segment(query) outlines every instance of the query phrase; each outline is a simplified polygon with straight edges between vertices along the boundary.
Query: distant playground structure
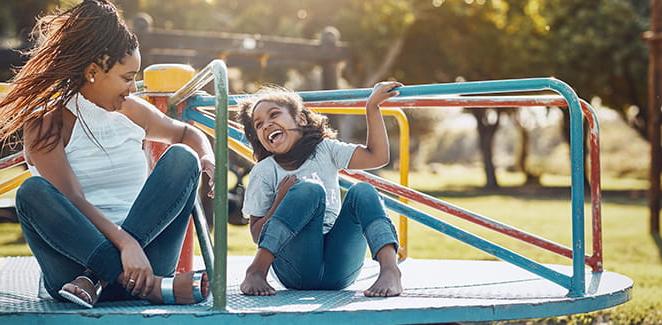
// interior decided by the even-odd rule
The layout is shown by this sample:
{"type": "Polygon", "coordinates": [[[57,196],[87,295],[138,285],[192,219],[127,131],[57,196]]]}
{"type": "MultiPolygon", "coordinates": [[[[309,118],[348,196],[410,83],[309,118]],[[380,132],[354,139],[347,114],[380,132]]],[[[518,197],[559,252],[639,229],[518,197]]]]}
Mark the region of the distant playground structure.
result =
{"type": "MultiPolygon", "coordinates": [[[[215,139],[216,161],[214,245],[199,206],[194,210],[193,219],[203,259],[193,259],[192,239],[183,249],[178,270],[191,269],[194,264],[205,267],[211,275],[213,299],[195,306],[157,306],[137,302],[103,303],[90,310],[79,310],[72,305],[39,298],[39,270],[33,258],[5,258],[0,260],[0,319],[4,321],[42,321],[52,323],[80,323],[92,317],[99,323],[133,322],[138,323],[176,322],[199,323],[270,321],[276,323],[337,323],[342,322],[379,323],[425,323],[503,320],[547,317],[596,311],[629,301],[633,282],[625,276],[603,270],[602,255],[599,130],[597,117],[592,107],[563,82],[552,78],[519,79],[406,86],[399,88],[400,95],[384,105],[383,114],[397,119],[400,135],[400,180],[398,184],[365,172],[342,171],[341,187],[346,189],[355,181],[369,182],[379,190],[387,208],[400,218],[398,230],[402,248],[400,255],[404,289],[402,296],[384,299],[365,298],[355,290],[364,286],[378,273],[376,264],[366,263],[357,283],[342,291],[306,291],[280,290],[274,297],[252,297],[240,295],[238,286],[249,259],[245,257],[228,257],[227,226],[228,207],[227,188],[228,149],[251,161],[252,152],[240,126],[228,119],[228,113],[236,108],[237,100],[246,95],[229,95],[227,69],[224,60],[214,60],[197,73],[190,66],[173,64],[148,66],[144,72],[143,90],[139,93],[161,109],[199,128],[215,139]],[[567,247],[411,189],[408,185],[409,161],[409,124],[401,108],[438,109],[449,107],[528,107],[533,106],[557,106],[571,111],[571,191],[572,247],[567,247]],[[496,257],[502,261],[421,260],[408,258],[407,224],[410,219],[496,257]],[[439,219],[413,205],[420,204],[571,259],[571,265],[545,265],[439,219]],[[589,126],[591,222],[591,252],[586,254],[584,215],[584,164],[582,122],[585,118],[589,126]],[[519,95],[515,93],[553,91],[559,95],[519,95]],[[200,90],[213,81],[213,96],[200,90]]],[[[322,113],[362,115],[370,89],[339,90],[299,92],[307,106],[322,113]]],[[[24,173],[0,183],[0,194],[15,188],[29,175],[24,173]]],[[[1,169],[23,163],[22,155],[18,154],[0,160],[1,169]]],[[[160,147],[149,148],[152,157],[158,157],[160,147]]]]}

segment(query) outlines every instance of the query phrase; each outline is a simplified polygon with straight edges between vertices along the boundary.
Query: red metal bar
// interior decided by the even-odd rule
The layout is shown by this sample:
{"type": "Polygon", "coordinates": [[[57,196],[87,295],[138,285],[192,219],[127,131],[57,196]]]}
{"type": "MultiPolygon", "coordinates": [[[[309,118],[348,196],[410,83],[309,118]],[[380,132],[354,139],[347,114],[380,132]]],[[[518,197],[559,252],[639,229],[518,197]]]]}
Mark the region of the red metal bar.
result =
{"type": "MultiPolygon", "coordinates": [[[[572,250],[569,248],[548,240],[523,231],[508,225],[506,225],[491,219],[460,208],[448,203],[430,196],[410,189],[397,184],[377,177],[363,171],[343,170],[341,173],[358,180],[366,182],[385,192],[415,201],[436,209],[440,211],[463,219],[484,227],[523,241],[566,257],[572,258],[572,250]]],[[[585,259],[586,263],[592,266],[590,257],[586,255],[585,259]]]]}
{"type": "Polygon", "coordinates": [[[0,169],[3,169],[15,166],[24,162],[25,162],[23,151],[19,151],[21,152],[18,152],[0,159],[0,169]]]}
{"type": "MultiPolygon", "coordinates": [[[[178,272],[187,272],[193,270],[194,242],[193,233],[194,231],[193,224],[190,219],[180,254],[179,261],[176,270],[178,272]]],[[[168,145],[159,142],[145,141],[145,150],[150,158],[150,169],[152,169],[160,157],[168,147],[168,145]]],[[[163,112],[167,112],[168,108],[168,97],[162,96],[149,97],[152,103],[163,112]]]]}
{"type": "MultiPolygon", "coordinates": [[[[386,102],[383,106],[414,107],[480,107],[503,108],[507,106],[529,107],[534,106],[556,106],[562,108],[567,108],[567,103],[561,96],[499,96],[495,97],[477,96],[433,98],[393,100],[386,102]]],[[[593,246],[593,253],[588,262],[594,271],[599,272],[603,270],[601,221],[601,201],[599,139],[599,128],[596,122],[597,116],[594,110],[585,100],[581,100],[582,112],[587,121],[589,128],[589,158],[591,169],[589,174],[592,212],[593,246]]],[[[358,101],[342,101],[306,103],[310,106],[326,106],[330,107],[339,106],[343,107],[364,106],[366,102],[361,100],[358,101]]]]}
{"type": "MultiPolygon", "coordinates": [[[[452,97],[424,98],[411,98],[393,99],[381,104],[386,107],[417,108],[462,107],[491,107],[496,108],[519,107],[542,106],[559,106],[566,107],[567,105],[562,96],[456,96],[452,97]]],[[[336,101],[314,102],[307,102],[306,105],[316,107],[362,107],[366,105],[366,100],[352,100],[350,101],[336,101]]]]}
{"type": "Polygon", "coordinates": [[[590,172],[590,189],[592,213],[593,245],[593,253],[591,257],[593,271],[598,272],[603,272],[602,242],[601,219],[601,187],[600,156],[599,131],[597,121],[597,116],[593,108],[585,100],[580,100],[582,110],[589,126],[589,150],[590,172]]]}
{"type": "MultiPolygon", "coordinates": [[[[560,96],[456,96],[452,97],[423,98],[396,98],[382,104],[388,107],[436,108],[443,107],[482,107],[499,108],[545,106],[556,106],[562,108],[567,108],[567,102],[560,96]]],[[[596,114],[592,107],[585,101],[581,100],[582,112],[586,119],[589,127],[589,134],[590,186],[592,213],[593,247],[593,255],[585,259],[594,271],[602,271],[603,267],[602,254],[601,213],[600,159],[599,152],[599,133],[596,114]]],[[[525,235],[521,239],[540,247],[545,248],[567,257],[571,257],[572,253],[568,248],[559,245],[534,236],[529,238],[525,235]]],[[[366,105],[366,100],[351,100],[348,101],[307,102],[306,105],[314,107],[361,107],[366,105]]],[[[517,238],[505,230],[504,234],[517,238]]],[[[497,228],[503,229],[501,223],[497,228]]],[[[518,237],[526,233],[520,232],[518,237]]],[[[463,216],[450,213],[459,217],[463,216]]]]}

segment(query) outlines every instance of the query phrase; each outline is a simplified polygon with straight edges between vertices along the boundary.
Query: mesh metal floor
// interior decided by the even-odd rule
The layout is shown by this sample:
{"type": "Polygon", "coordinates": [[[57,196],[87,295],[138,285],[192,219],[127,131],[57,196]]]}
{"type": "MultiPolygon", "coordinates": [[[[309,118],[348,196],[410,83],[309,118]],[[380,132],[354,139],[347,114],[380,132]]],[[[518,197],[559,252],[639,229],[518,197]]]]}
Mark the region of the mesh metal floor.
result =
{"type": "MultiPolygon", "coordinates": [[[[169,306],[153,305],[140,301],[100,303],[93,309],[82,309],[73,304],[40,298],[39,289],[40,270],[33,257],[13,257],[0,259],[0,319],[17,320],[40,319],[55,323],[59,320],[70,324],[78,317],[115,323],[128,317],[132,322],[181,321],[181,316],[188,316],[190,321],[205,322],[225,321],[229,323],[262,320],[267,316],[270,322],[282,323],[303,322],[335,323],[342,321],[360,320],[370,323],[415,323],[457,321],[473,321],[543,317],[596,310],[610,307],[629,300],[632,281],[627,277],[614,273],[587,274],[587,296],[580,298],[566,298],[567,290],[521,269],[501,262],[489,261],[428,260],[409,259],[402,264],[404,292],[400,297],[384,298],[365,298],[361,292],[375,281],[379,266],[372,261],[367,261],[357,282],[347,289],[339,291],[300,291],[286,290],[270,277],[270,282],[279,292],[273,297],[251,297],[240,295],[239,284],[252,257],[229,257],[227,311],[218,312],[211,309],[211,300],[192,306],[169,306]]],[[[568,274],[571,268],[563,266],[552,266],[556,270],[568,274]]],[[[201,259],[197,258],[196,263],[201,268],[201,259]]]]}

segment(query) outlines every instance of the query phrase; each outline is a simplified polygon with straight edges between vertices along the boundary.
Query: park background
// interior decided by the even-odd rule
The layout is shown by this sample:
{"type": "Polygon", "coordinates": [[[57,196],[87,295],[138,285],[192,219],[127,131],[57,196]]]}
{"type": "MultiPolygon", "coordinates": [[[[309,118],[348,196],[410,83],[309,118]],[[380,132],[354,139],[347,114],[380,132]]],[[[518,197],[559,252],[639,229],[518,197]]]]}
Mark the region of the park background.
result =
{"type": "MultiPolygon", "coordinates": [[[[630,276],[635,282],[632,301],[616,308],[591,314],[540,320],[544,323],[662,323],[662,240],[650,234],[646,204],[650,147],[646,138],[648,46],[642,34],[650,28],[651,3],[643,0],[307,0],[256,1],[222,0],[115,1],[131,25],[135,17],[149,15],[151,26],[165,30],[184,30],[214,33],[242,33],[258,40],[262,35],[316,40],[329,25],[351,55],[338,66],[337,88],[371,87],[377,80],[394,79],[410,84],[553,76],[568,83],[598,110],[602,161],[604,258],[606,269],[630,276]]],[[[410,177],[411,187],[565,245],[570,245],[570,185],[566,110],[550,107],[494,111],[486,109],[405,110],[411,123],[412,173],[410,177]]],[[[264,57],[255,57],[239,68],[230,67],[231,88],[234,93],[254,92],[263,83],[280,84],[299,91],[324,88],[321,66],[305,62],[282,64],[264,57]]],[[[78,1],[14,0],[0,2],[0,49],[26,49],[30,47],[29,32],[37,17],[58,7],[69,8],[78,1]]],[[[409,255],[415,258],[486,259],[494,258],[411,222],[409,255]]],[[[439,217],[545,263],[568,263],[564,259],[499,236],[445,215],[439,217]]],[[[0,223],[0,257],[31,254],[15,222],[0,223]]],[[[251,255],[256,251],[245,226],[229,227],[230,255],[251,255]]],[[[362,142],[365,134],[363,117],[333,118],[343,140],[362,142]]],[[[396,124],[389,122],[393,162],[377,174],[397,180],[398,148],[396,124]]],[[[0,66],[0,81],[9,81],[13,73],[9,66],[0,66]]]]}

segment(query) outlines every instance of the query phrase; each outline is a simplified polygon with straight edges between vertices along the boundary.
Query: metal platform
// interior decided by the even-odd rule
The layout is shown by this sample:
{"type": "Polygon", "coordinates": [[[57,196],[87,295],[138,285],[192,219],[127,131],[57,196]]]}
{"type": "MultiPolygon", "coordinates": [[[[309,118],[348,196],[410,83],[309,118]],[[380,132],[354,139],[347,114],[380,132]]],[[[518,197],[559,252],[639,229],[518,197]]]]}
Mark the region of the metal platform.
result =
{"type": "MultiPolygon", "coordinates": [[[[536,318],[587,312],[611,307],[630,300],[632,280],[622,275],[610,272],[587,274],[587,296],[578,298],[565,297],[568,290],[519,268],[497,261],[425,260],[409,259],[402,263],[404,292],[400,297],[384,298],[365,298],[362,293],[375,280],[379,266],[372,261],[367,261],[357,282],[344,291],[295,291],[282,289],[273,278],[268,279],[279,290],[273,297],[251,297],[240,295],[239,284],[252,257],[230,256],[228,260],[228,311],[220,312],[211,310],[211,301],[191,306],[160,306],[138,301],[107,303],[100,303],[93,309],[82,309],[73,304],[39,298],[39,267],[33,257],[14,257],[0,259],[0,324],[32,323],[65,324],[71,325],[94,322],[106,324],[181,323],[194,324],[205,323],[224,324],[266,322],[274,323],[341,324],[352,322],[359,324],[423,323],[480,321],[536,318]]],[[[550,266],[566,274],[572,273],[569,266],[550,266]]],[[[195,264],[202,264],[198,257],[195,264]]]]}

